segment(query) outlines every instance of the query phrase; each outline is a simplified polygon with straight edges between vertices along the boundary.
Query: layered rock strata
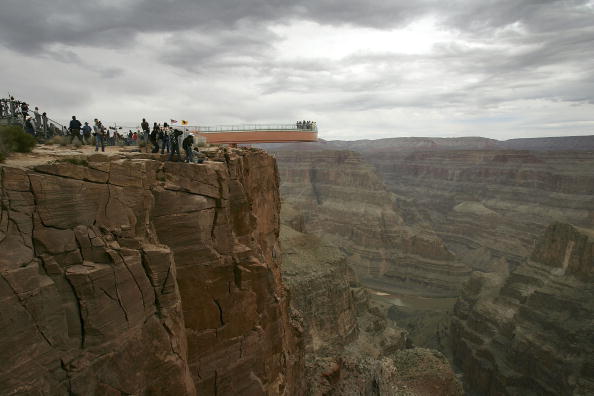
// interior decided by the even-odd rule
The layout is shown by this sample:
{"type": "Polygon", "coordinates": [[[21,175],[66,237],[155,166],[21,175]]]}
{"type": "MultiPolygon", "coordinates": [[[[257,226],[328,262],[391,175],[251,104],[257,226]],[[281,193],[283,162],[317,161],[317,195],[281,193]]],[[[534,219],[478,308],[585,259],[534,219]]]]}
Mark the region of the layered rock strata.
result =
{"type": "Polygon", "coordinates": [[[353,272],[346,263],[346,256],[336,247],[322,238],[302,233],[283,225],[281,233],[283,252],[283,278],[290,292],[291,302],[303,332],[303,341],[305,352],[305,375],[307,379],[303,395],[424,395],[428,394],[445,395],[462,395],[461,386],[444,356],[435,351],[418,348],[412,348],[407,333],[386,319],[385,312],[370,302],[367,293],[355,279],[353,272]]]}
{"type": "Polygon", "coordinates": [[[355,271],[358,277],[367,285],[381,289],[403,291],[428,295],[455,296],[459,287],[469,274],[469,268],[458,262],[429,227],[412,226],[403,219],[394,195],[387,191],[371,165],[362,160],[358,154],[347,151],[276,151],[275,155],[278,161],[281,182],[281,194],[283,198],[283,221],[298,231],[323,237],[342,250],[347,255],[347,262],[355,271]]]}
{"type": "Polygon", "coordinates": [[[549,226],[528,260],[506,277],[491,273],[474,273],[456,305],[452,322],[451,335],[455,360],[464,371],[465,382],[473,393],[488,395],[581,395],[594,394],[594,334],[594,229],[581,229],[567,224],[557,223],[549,226]]]}
{"type": "Polygon", "coordinates": [[[374,164],[390,189],[402,200],[414,202],[444,241],[449,249],[468,264],[479,270],[486,271],[504,270],[506,263],[514,267],[529,255],[537,238],[552,221],[568,222],[585,227],[594,227],[594,152],[539,152],[494,150],[490,151],[467,151],[403,152],[369,153],[364,156],[374,164]]]}
{"type": "Polygon", "coordinates": [[[15,157],[1,166],[0,259],[1,339],[0,394],[178,394],[298,394],[302,363],[297,329],[292,325],[280,274],[278,177],[274,159],[257,149],[213,152],[213,160],[201,165],[164,162],[157,156],[130,154],[68,156],[38,153],[15,157]]]}

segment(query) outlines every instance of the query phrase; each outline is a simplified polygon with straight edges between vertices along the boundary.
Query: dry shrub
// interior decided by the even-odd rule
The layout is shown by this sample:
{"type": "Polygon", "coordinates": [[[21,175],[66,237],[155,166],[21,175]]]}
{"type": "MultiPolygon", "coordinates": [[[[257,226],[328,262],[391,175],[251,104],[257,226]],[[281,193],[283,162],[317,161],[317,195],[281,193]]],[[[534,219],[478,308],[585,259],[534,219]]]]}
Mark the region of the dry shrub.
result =
{"type": "Polygon", "coordinates": [[[9,126],[0,126],[0,161],[3,161],[10,152],[19,152],[23,153],[32,151],[35,146],[36,142],[34,137],[24,132],[22,126],[11,125],[9,126]]]}
{"type": "Polygon", "coordinates": [[[47,142],[50,144],[54,144],[62,146],[66,146],[68,144],[68,140],[66,136],[62,136],[58,135],[59,136],[54,136],[47,142]]]}

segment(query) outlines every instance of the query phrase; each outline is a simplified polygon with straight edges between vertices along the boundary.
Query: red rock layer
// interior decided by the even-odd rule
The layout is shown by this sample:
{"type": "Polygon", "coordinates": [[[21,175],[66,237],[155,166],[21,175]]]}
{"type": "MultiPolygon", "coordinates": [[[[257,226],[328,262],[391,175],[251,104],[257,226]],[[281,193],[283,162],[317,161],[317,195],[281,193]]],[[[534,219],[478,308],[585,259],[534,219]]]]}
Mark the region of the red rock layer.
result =
{"type": "Polygon", "coordinates": [[[1,167],[0,258],[0,347],[3,357],[0,367],[0,394],[298,394],[297,380],[301,365],[297,334],[288,317],[287,302],[281,283],[277,247],[279,206],[277,173],[273,158],[259,151],[236,150],[204,165],[163,162],[154,157],[93,155],[49,163],[34,158],[23,163],[11,162],[1,167]]]}

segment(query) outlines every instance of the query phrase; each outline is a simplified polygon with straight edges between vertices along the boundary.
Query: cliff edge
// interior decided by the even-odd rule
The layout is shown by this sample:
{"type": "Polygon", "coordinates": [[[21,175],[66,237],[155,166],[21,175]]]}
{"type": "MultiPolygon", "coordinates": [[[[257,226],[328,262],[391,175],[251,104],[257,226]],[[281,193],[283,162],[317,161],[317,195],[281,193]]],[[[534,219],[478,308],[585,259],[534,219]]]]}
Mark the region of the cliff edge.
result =
{"type": "Polygon", "coordinates": [[[0,390],[2,394],[178,394],[297,394],[300,363],[298,332],[288,315],[288,305],[280,276],[278,176],[274,159],[259,150],[221,150],[209,153],[211,161],[201,165],[168,162],[147,154],[119,153],[97,155],[39,148],[33,154],[17,156],[0,166],[1,199],[0,226],[0,318],[2,361],[0,365],[0,390]]]}

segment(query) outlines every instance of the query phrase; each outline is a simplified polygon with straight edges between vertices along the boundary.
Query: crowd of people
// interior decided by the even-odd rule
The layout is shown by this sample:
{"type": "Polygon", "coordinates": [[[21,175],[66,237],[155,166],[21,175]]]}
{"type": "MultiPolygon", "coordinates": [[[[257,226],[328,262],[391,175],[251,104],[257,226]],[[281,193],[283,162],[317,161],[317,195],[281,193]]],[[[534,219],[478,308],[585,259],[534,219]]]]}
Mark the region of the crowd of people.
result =
{"type": "MultiPolygon", "coordinates": [[[[154,122],[152,132],[148,122],[143,118],[141,124],[142,131],[138,130],[134,132],[131,130],[126,134],[120,133],[118,129],[114,127],[105,127],[100,120],[94,118],[94,126],[91,128],[86,121],[83,126],[73,115],[68,129],[70,137],[70,143],[76,137],[84,144],[90,144],[92,135],[95,142],[95,151],[98,151],[100,147],[103,152],[106,145],[135,145],[143,142],[142,146],[148,151],[149,142],[153,146],[151,152],[165,154],[166,151],[169,155],[169,159],[171,162],[177,153],[177,160],[181,160],[181,156],[179,148],[181,137],[183,134],[182,130],[172,128],[166,123],[161,124],[154,122]]],[[[194,162],[193,156],[194,152],[199,150],[194,145],[194,139],[191,133],[183,139],[181,143],[186,155],[185,162],[194,162]]],[[[204,160],[200,157],[197,162],[201,163],[204,160]]]]}
{"type": "MultiPolygon", "coordinates": [[[[106,126],[98,119],[94,118],[92,127],[87,121],[83,123],[73,115],[67,128],[51,121],[45,112],[40,113],[37,106],[33,112],[33,116],[29,114],[30,110],[29,106],[26,102],[15,100],[12,96],[7,99],[0,99],[0,118],[5,118],[22,124],[25,132],[35,137],[41,141],[46,141],[55,136],[63,136],[69,144],[73,144],[77,139],[82,145],[95,145],[95,151],[105,151],[106,146],[125,146],[135,145],[142,146],[147,152],[150,144],[152,147],[152,153],[169,154],[169,160],[173,160],[175,155],[181,161],[180,144],[184,150],[186,155],[185,162],[194,162],[194,151],[199,151],[194,145],[194,139],[192,133],[182,139],[183,134],[181,130],[172,128],[166,123],[161,124],[155,122],[151,131],[149,123],[143,118],[139,128],[133,132],[130,128],[126,134],[122,127],[106,126]]],[[[202,163],[203,155],[198,155],[197,162],[202,163]]]]}
{"type": "Polygon", "coordinates": [[[316,130],[317,126],[316,122],[312,121],[308,121],[302,120],[304,121],[297,121],[296,125],[297,127],[297,129],[304,130],[302,129],[309,130],[316,130]]]}
{"type": "MultiPolygon", "coordinates": [[[[25,102],[16,100],[12,96],[7,99],[0,99],[0,118],[9,118],[14,121],[18,120],[23,126],[26,133],[30,134],[41,141],[45,141],[55,136],[64,136],[71,145],[76,138],[83,145],[95,145],[95,151],[101,150],[105,152],[105,146],[139,145],[144,147],[148,153],[149,143],[152,147],[152,153],[169,154],[169,160],[173,160],[175,155],[181,160],[180,144],[186,155],[185,162],[193,162],[194,150],[199,151],[195,148],[193,135],[189,134],[182,140],[183,131],[170,127],[165,121],[162,125],[154,121],[152,131],[149,122],[143,118],[139,128],[133,132],[130,128],[126,134],[121,127],[110,126],[106,127],[99,119],[95,119],[91,127],[87,121],[83,123],[73,116],[67,127],[51,121],[45,112],[41,113],[38,107],[34,108],[30,116],[30,106],[25,102]]],[[[317,130],[317,122],[304,120],[295,122],[298,130],[317,130]]]]}
{"type": "Polygon", "coordinates": [[[30,116],[30,108],[27,102],[15,100],[12,96],[7,99],[0,99],[0,118],[11,118],[21,120],[26,132],[35,135],[42,133],[46,135],[49,133],[59,133],[63,130],[54,124],[55,123],[50,122],[46,112],[41,113],[36,106],[32,112],[34,114],[30,116]]]}
{"type": "MultiPolygon", "coordinates": [[[[151,152],[165,154],[166,151],[169,155],[169,160],[173,160],[174,155],[177,155],[178,160],[182,160],[179,148],[181,139],[181,145],[184,150],[186,155],[185,162],[194,162],[194,151],[198,151],[194,144],[194,138],[191,133],[182,139],[183,131],[171,127],[165,122],[162,127],[160,123],[154,122],[151,130],[148,122],[143,117],[141,125],[143,137],[146,141],[151,143],[153,147],[151,152]]],[[[204,160],[198,157],[198,162],[200,163],[204,160]]]]}

